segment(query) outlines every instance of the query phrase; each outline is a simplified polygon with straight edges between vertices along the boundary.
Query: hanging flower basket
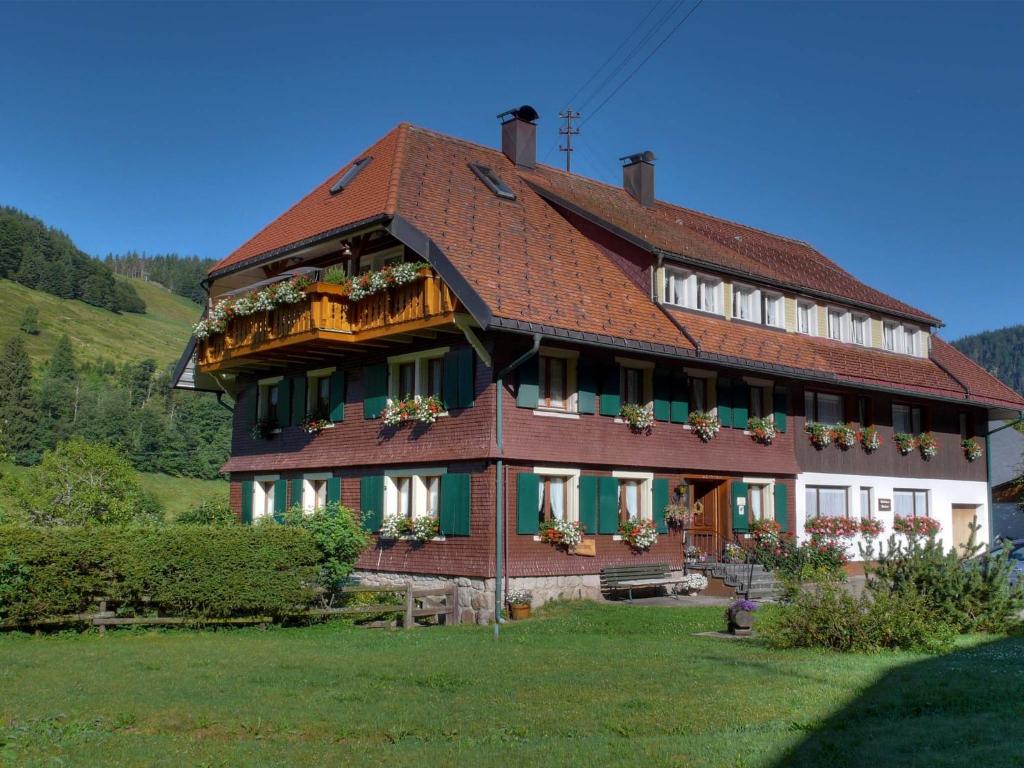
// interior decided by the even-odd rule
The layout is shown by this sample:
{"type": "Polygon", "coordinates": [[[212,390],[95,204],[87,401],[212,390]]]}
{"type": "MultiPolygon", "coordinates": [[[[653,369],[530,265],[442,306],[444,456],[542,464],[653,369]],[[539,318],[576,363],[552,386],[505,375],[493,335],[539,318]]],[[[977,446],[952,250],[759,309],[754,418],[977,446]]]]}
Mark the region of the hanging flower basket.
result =
{"type": "Polygon", "coordinates": [[[644,551],[649,549],[658,541],[658,534],[653,521],[632,518],[620,524],[619,533],[627,544],[636,551],[644,551]]]}
{"type": "Polygon", "coordinates": [[[576,521],[550,520],[541,524],[539,528],[539,534],[542,541],[569,551],[581,543],[584,531],[582,524],[576,521]]]}
{"type": "Polygon", "coordinates": [[[663,512],[666,524],[672,527],[684,527],[692,524],[693,514],[689,507],[681,504],[674,504],[670,503],[665,507],[663,512]]]}
{"type": "Polygon", "coordinates": [[[983,454],[982,448],[978,440],[974,438],[967,438],[961,442],[965,457],[969,462],[973,462],[980,458],[983,454]]]}
{"type": "Polygon", "coordinates": [[[833,439],[833,428],[827,425],[815,422],[810,422],[805,425],[805,430],[812,445],[819,450],[821,450],[832,444],[833,439]]]}
{"type": "Polygon", "coordinates": [[[748,429],[751,433],[752,439],[756,442],[765,445],[771,445],[775,438],[777,433],[773,421],[767,418],[751,417],[748,421],[748,429]]]}
{"type": "Polygon", "coordinates": [[[438,415],[444,412],[445,408],[443,402],[436,396],[423,397],[419,395],[398,400],[387,399],[384,409],[381,414],[384,425],[394,427],[413,422],[432,424],[436,421],[438,415]]]}
{"type": "Polygon", "coordinates": [[[937,455],[938,449],[938,444],[934,436],[931,432],[925,432],[918,436],[917,441],[917,445],[924,460],[929,460],[937,455]]]}
{"type": "Polygon", "coordinates": [[[872,453],[880,447],[882,443],[882,439],[877,429],[873,425],[860,430],[857,436],[865,452],[872,453]]]}
{"type": "Polygon", "coordinates": [[[897,446],[899,453],[904,456],[909,454],[913,451],[917,444],[917,440],[913,435],[906,433],[899,432],[894,434],[893,439],[897,446]]]}
{"type": "Polygon", "coordinates": [[[619,415],[629,426],[632,432],[637,433],[650,434],[655,424],[653,408],[635,404],[626,404],[621,407],[619,415]]]}
{"type": "Polygon", "coordinates": [[[844,451],[853,447],[857,442],[857,433],[851,424],[839,423],[832,428],[833,437],[837,445],[844,451]]]}
{"type": "Polygon", "coordinates": [[[706,411],[692,411],[688,417],[688,421],[696,435],[705,443],[710,442],[720,430],[721,426],[718,417],[706,411]]]}

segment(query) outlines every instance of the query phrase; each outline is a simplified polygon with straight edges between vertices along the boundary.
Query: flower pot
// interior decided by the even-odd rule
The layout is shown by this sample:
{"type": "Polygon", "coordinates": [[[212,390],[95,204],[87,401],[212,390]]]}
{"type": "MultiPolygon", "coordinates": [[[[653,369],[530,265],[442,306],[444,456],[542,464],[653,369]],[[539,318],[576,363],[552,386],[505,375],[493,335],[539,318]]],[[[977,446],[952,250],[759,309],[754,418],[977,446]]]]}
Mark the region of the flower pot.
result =
{"type": "Polygon", "coordinates": [[[509,606],[510,610],[510,615],[513,620],[519,620],[529,618],[531,614],[531,606],[528,604],[513,604],[509,606]]]}

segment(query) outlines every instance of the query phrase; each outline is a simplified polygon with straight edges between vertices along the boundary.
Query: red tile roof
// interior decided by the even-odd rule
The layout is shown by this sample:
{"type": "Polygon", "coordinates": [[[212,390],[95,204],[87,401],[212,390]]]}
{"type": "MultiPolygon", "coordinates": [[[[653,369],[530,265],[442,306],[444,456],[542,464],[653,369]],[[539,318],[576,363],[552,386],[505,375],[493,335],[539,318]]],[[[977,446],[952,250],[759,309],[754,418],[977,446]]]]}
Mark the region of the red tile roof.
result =
{"type": "Polygon", "coordinates": [[[400,216],[433,241],[493,315],[497,327],[552,331],[564,337],[586,334],[690,356],[702,354],[717,362],[749,363],[799,376],[834,377],[837,381],[1023,409],[1024,399],[934,336],[933,359],[914,358],[688,312],[669,311],[701,345],[700,353],[666,313],[650,299],[646,276],[634,275],[628,259],[605,248],[550,202],[555,196],[595,221],[606,222],[653,247],[738,272],[938,323],[923,312],[866,286],[806,244],[663,203],[645,210],[622,190],[542,166],[530,173],[512,164],[500,151],[402,123],[361,155],[375,158],[346,189],[332,196],[328,189],[349,166],[342,168],[210,271],[214,274],[334,230],[380,216],[400,216]],[[489,191],[467,166],[471,161],[491,167],[516,195],[515,201],[501,200],[489,191]]]}

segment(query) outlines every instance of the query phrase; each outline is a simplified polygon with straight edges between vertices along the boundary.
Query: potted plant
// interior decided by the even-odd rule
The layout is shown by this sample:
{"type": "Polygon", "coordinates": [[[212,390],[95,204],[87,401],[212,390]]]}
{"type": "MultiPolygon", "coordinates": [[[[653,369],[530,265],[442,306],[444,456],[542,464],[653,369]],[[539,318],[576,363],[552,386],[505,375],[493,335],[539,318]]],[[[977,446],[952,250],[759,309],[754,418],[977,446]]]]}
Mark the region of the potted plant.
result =
{"type": "Polygon", "coordinates": [[[754,441],[766,445],[771,445],[777,434],[773,421],[767,418],[752,417],[748,419],[748,428],[754,441]]]}
{"type": "Polygon", "coordinates": [[[697,436],[705,443],[709,442],[719,431],[721,426],[718,417],[706,411],[692,411],[688,417],[688,422],[697,436]]]}
{"type": "Polygon", "coordinates": [[[746,599],[742,599],[731,604],[726,613],[726,618],[729,631],[736,635],[751,635],[754,619],[754,614],[758,607],[757,603],[746,599]]]}
{"type": "Polygon", "coordinates": [[[393,515],[388,515],[383,518],[379,532],[379,538],[383,540],[395,540],[399,538],[404,531],[406,519],[393,515]]]}
{"type": "Polygon", "coordinates": [[[701,573],[689,573],[683,575],[677,585],[676,590],[677,594],[690,595],[702,591],[707,588],[709,583],[707,577],[701,573]]]}
{"type": "Polygon", "coordinates": [[[621,407],[619,415],[629,426],[631,431],[638,434],[650,434],[655,423],[653,408],[646,406],[635,404],[625,404],[621,407]]]}
{"type": "Polygon", "coordinates": [[[805,430],[812,445],[820,451],[832,443],[833,435],[833,431],[831,427],[827,425],[815,422],[810,422],[805,425],[805,430]]]}
{"type": "Polygon", "coordinates": [[[684,558],[687,563],[704,563],[707,559],[707,554],[701,550],[696,545],[690,544],[684,548],[684,558]]]}
{"type": "Polygon", "coordinates": [[[931,432],[926,432],[919,435],[917,439],[917,445],[923,459],[928,460],[937,455],[938,448],[938,444],[934,436],[931,432]]]}
{"type": "Polygon", "coordinates": [[[308,413],[305,417],[302,423],[302,427],[308,434],[317,435],[324,429],[331,425],[331,422],[320,414],[308,413]]]}
{"type": "Polygon", "coordinates": [[[901,455],[907,455],[913,450],[916,445],[916,440],[913,435],[906,433],[898,432],[894,434],[893,438],[901,455]]]}
{"type": "Polygon", "coordinates": [[[664,509],[664,518],[667,525],[680,528],[687,526],[691,524],[693,515],[689,507],[683,504],[675,503],[669,503],[664,509]]]}
{"type": "Polygon", "coordinates": [[[974,438],[967,438],[962,441],[961,445],[964,451],[965,457],[969,462],[974,462],[982,456],[982,449],[978,440],[974,438]]]}
{"type": "Polygon", "coordinates": [[[522,590],[511,590],[508,594],[506,599],[512,620],[519,620],[529,618],[531,613],[531,601],[532,597],[529,591],[522,590]]]}
{"type": "Polygon", "coordinates": [[[862,429],[858,434],[858,438],[865,452],[871,453],[878,449],[882,443],[882,439],[877,429],[873,426],[869,426],[862,429]]]}
{"type": "Polygon", "coordinates": [[[549,520],[542,523],[539,527],[539,535],[542,540],[554,546],[569,550],[575,548],[582,540],[584,528],[580,522],[561,520],[549,520]]]}
{"type": "Polygon", "coordinates": [[[727,542],[724,548],[723,557],[724,562],[729,563],[743,563],[746,559],[746,554],[744,549],[738,544],[734,542],[727,542]]]}
{"type": "Polygon", "coordinates": [[[834,426],[832,430],[834,440],[839,447],[843,450],[847,450],[855,445],[857,441],[857,433],[851,424],[843,423],[839,423],[834,426]]]}
{"type": "Polygon", "coordinates": [[[431,540],[439,535],[439,521],[437,517],[433,515],[423,515],[407,521],[407,531],[414,541],[420,543],[424,543],[431,540]]]}
{"type": "Polygon", "coordinates": [[[415,421],[425,424],[433,424],[439,415],[445,411],[444,403],[437,396],[430,396],[424,397],[418,395],[395,400],[390,398],[386,400],[385,407],[381,414],[385,426],[396,427],[415,421]]]}
{"type": "Polygon", "coordinates": [[[275,433],[278,428],[278,424],[276,420],[263,418],[255,421],[250,428],[249,433],[251,438],[255,440],[260,439],[270,439],[275,433]]]}
{"type": "Polygon", "coordinates": [[[635,551],[644,551],[649,549],[658,541],[658,534],[655,526],[652,521],[635,518],[631,518],[620,523],[619,533],[624,541],[635,551]]]}

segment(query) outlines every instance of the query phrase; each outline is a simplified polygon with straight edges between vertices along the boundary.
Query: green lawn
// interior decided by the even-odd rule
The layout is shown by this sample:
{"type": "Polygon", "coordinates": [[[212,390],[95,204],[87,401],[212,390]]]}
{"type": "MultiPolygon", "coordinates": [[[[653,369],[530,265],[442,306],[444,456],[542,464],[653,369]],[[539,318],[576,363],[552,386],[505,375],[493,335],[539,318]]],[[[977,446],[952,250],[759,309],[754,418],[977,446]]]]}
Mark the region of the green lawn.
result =
{"type": "Polygon", "coordinates": [[[484,627],[431,628],[409,632],[375,631],[336,623],[308,628],[220,631],[112,632],[105,637],[0,635],[0,762],[19,765],[560,766],[905,766],[1022,765],[1024,745],[1018,737],[1022,707],[1018,693],[1024,678],[1024,640],[967,638],[954,653],[936,658],[903,653],[866,656],[766,649],[754,641],[729,641],[692,636],[721,625],[720,610],[581,604],[556,606],[537,619],[506,626],[498,643],[484,627]]]}

